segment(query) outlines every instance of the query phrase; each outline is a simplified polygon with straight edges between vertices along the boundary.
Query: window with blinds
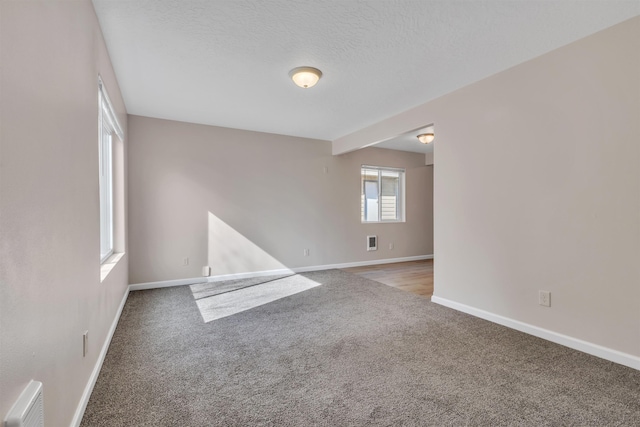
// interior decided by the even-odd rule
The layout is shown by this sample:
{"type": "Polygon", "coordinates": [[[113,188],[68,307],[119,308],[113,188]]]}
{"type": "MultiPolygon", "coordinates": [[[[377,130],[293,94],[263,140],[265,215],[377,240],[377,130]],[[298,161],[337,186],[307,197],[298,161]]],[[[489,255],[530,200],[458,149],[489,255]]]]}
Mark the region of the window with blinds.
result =
{"type": "Polygon", "coordinates": [[[363,165],[361,168],[361,222],[402,222],[405,220],[404,215],[404,196],[405,170],[401,169],[363,165]]]}

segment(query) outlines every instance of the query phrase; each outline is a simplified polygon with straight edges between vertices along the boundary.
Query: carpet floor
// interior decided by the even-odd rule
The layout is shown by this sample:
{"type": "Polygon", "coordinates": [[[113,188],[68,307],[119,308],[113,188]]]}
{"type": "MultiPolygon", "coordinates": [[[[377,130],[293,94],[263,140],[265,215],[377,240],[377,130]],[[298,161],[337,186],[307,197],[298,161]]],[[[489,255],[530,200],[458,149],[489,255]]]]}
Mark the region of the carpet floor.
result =
{"type": "Polygon", "coordinates": [[[320,285],[239,313],[205,323],[189,286],[130,292],[82,422],[84,427],[121,426],[528,426],[640,426],[640,372],[431,303],[424,298],[342,271],[328,270],[300,275],[320,285]]]}

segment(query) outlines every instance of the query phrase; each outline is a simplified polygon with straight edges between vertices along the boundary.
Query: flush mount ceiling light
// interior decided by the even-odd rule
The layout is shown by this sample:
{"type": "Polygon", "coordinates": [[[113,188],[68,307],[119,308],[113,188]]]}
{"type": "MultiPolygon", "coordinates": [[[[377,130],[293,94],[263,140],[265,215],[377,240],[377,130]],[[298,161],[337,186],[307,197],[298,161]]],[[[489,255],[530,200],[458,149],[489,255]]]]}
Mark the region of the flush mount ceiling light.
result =
{"type": "Polygon", "coordinates": [[[425,133],[423,134],[417,135],[417,137],[421,143],[426,144],[427,144],[431,143],[434,139],[434,133],[425,133]]]}
{"type": "Polygon", "coordinates": [[[296,85],[302,88],[309,88],[314,86],[319,80],[322,76],[322,72],[316,68],[305,66],[292,69],[289,73],[290,77],[296,85]]]}

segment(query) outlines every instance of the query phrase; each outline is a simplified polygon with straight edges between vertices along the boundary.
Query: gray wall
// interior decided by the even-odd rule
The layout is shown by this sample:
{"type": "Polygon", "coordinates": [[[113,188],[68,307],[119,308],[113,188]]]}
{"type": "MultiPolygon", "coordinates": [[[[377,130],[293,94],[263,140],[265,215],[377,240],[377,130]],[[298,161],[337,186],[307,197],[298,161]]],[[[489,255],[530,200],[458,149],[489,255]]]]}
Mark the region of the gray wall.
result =
{"type": "Polygon", "coordinates": [[[582,40],[443,98],[437,107],[444,110],[439,122],[441,143],[436,149],[436,251],[438,255],[435,295],[636,356],[640,355],[640,17],[582,40]],[[538,305],[538,290],[551,290],[551,309],[538,305]]]}
{"type": "MultiPolygon", "coordinates": [[[[0,2],[2,48],[0,52],[1,75],[0,196],[0,417],[4,417],[31,378],[44,383],[45,425],[50,426],[69,426],[127,287],[127,257],[122,258],[104,282],[100,283],[98,161],[98,72],[102,75],[121,123],[126,130],[127,116],[92,5],[87,1],[47,2],[0,2]],[[82,332],[89,330],[89,353],[82,357],[82,332]]],[[[119,222],[120,250],[124,249],[124,206],[119,205],[119,222]]],[[[115,185],[120,195],[125,190],[123,178],[115,185]]],[[[116,156],[123,156],[123,146],[119,143],[116,156]]]]}
{"type": "Polygon", "coordinates": [[[334,142],[333,152],[347,151],[377,139],[403,132],[426,123],[435,123],[436,137],[434,152],[436,165],[434,178],[435,296],[634,356],[640,357],[640,108],[640,18],[634,18],[386,120],[334,142]],[[538,306],[538,290],[552,291],[550,308],[538,306]]]}
{"type": "Polygon", "coordinates": [[[130,138],[129,157],[130,284],[201,276],[201,266],[210,265],[214,275],[432,254],[432,168],[424,165],[424,154],[372,148],[340,156],[332,156],[330,142],[140,117],[129,116],[130,138]],[[361,224],[360,219],[360,164],[407,168],[407,223],[385,224],[361,224]],[[379,235],[379,251],[367,252],[365,248],[367,234],[379,235]],[[311,250],[308,258],[302,254],[305,248],[311,250]],[[183,266],[183,258],[189,258],[189,266],[183,266]]]}

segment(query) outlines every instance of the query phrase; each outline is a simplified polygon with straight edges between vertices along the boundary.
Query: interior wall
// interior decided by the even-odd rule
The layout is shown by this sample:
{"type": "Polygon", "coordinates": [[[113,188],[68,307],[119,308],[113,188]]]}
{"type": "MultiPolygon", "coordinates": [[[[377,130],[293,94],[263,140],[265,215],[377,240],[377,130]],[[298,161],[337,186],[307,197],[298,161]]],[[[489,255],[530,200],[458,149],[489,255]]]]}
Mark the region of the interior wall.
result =
{"type": "Polygon", "coordinates": [[[426,122],[436,123],[434,154],[437,161],[434,180],[435,296],[635,356],[640,356],[640,143],[640,18],[634,18],[333,142],[333,152],[344,152],[388,134],[397,134],[426,122]],[[538,306],[538,290],[551,291],[551,308],[538,306]]]}
{"type": "Polygon", "coordinates": [[[215,275],[432,254],[432,176],[422,154],[372,148],[342,156],[331,156],[331,142],[141,117],[129,116],[129,170],[130,282],[136,283],[198,277],[204,265],[210,265],[215,275]],[[406,223],[362,224],[360,220],[360,168],[364,164],[406,168],[407,208],[406,223]],[[366,252],[366,235],[379,235],[379,250],[374,252],[366,252]],[[304,249],[309,249],[309,256],[304,256],[304,249]],[[184,265],[184,258],[189,258],[189,265],[184,265]]]}
{"type": "Polygon", "coordinates": [[[436,288],[435,295],[640,357],[640,149],[640,17],[611,28],[460,91],[439,103],[449,114],[441,118],[441,144],[437,147],[436,247],[439,257],[436,272],[442,286],[436,288]],[[551,308],[538,306],[538,290],[551,291],[551,308]]]}
{"type": "MultiPolygon", "coordinates": [[[[37,1],[19,2],[1,1],[0,6],[1,63],[0,90],[0,213],[0,416],[2,420],[31,379],[43,382],[45,426],[69,426],[72,420],[126,290],[128,269],[126,255],[114,268],[104,282],[100,283],[98,159],[98,73],[102,76],[121,124],[126,132],[127,115],[92,5],[89,1],[37,1]],[[82,354],[82,333],[89,330],[89,349],[86,358],[82,354]]],[[[118,232],[122,240],[125,209],[120,209],[118,232]]],[[[116,191],[125,191],[126,176],[116,181],[116,191]]],[[[125,151],[120,144],[116,149],[116,156],[124,155],[125,151]]]]}

